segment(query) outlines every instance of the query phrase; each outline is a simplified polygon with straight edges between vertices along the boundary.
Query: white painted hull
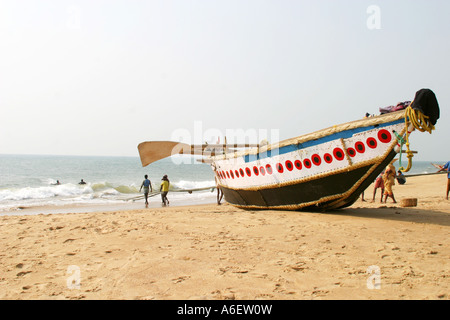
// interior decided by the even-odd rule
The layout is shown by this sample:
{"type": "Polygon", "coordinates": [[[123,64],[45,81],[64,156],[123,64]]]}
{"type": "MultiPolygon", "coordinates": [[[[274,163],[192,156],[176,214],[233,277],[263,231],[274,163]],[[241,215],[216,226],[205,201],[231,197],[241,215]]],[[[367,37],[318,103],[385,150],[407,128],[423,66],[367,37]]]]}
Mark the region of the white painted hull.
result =
{"type": "Polygon", "coordinates": [[[347,198],[369,178],[379,174],[385,168],[386,159],[392,160],[397,142],[394,131],[402,135],[405,131],[405,126],[403,113],[398,113],[396,117],[384,117],[385,121],[374,122],[360,121],[360,125],[355,122],[351,128],[339,130],[333,133],[320,135],[317,139],[304,139],[300,137],[260,150],[239,154],[230,154],[220,157],[215,157],[212,164],[220,187],[224,190],[225,198],[229,202],[240,207],[255,208],[296,209],[312,206],[319,206],[323,203],[336,202],[331,207],[339,207],[346,203],[339,200],[347,198]],[[325,183],[334,179],[325,179],[335,175],[352,172],[363,167],[368,170],[350,178],[355,180],[351,187],[344,192],[336,187],[337,193],[333,193],[333,186],[315,185],[312,181],[319,180],[325,183]],[[297,187],[302,184],[306,188],[317,188],[317,197],[302,199],[302,193],[312,193],[308,190],[297,187]],[[286,192],[293,193],[284,202],[268,199],[284,197],[286,192]]]}

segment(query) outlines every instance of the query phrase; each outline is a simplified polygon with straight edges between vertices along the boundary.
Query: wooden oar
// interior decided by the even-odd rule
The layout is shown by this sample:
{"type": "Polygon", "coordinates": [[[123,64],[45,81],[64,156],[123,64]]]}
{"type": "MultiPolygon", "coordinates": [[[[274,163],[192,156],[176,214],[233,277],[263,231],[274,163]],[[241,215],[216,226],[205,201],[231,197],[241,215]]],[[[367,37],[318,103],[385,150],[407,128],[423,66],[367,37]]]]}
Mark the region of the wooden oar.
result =
{"type": "Polygon", "coordinates": [[[217,154],[222,154],[227,151],[228,148],[245,148],[259,146],[256,144],[214,144],[190,145],[188,144],[170,141],[149,141],[138,144],[138,149],[142,165],[144,167],[154,162],[173,155],[180,154],[198,155],[213,156],[217,154]]]}
{"type": "Polygon", "coordinates": [[[191,149],[190,145],[182,143],[169,141],[150,141],[138,144],[138,149],[142,165],[144,167],[158,160],[177,154],[185,153],[182,151],[186,150],[186,151],[191,149]]]}

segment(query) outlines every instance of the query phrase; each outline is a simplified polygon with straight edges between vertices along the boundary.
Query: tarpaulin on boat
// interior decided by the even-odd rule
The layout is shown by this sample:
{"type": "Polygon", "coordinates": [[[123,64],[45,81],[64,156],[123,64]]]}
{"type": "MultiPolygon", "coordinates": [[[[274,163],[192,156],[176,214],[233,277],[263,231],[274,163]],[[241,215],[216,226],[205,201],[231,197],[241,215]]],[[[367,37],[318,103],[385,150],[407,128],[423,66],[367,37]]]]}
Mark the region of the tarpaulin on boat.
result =
{"type": "Polygon", "coordinates": [[[424,114],[429,117],[430,122],[435,125],[440,116],[439,106],[435,95],[433,91],[429,89],[422,89],[417,91],[413,102],[411,105],[412,108],[420,111],[424,114]]]}

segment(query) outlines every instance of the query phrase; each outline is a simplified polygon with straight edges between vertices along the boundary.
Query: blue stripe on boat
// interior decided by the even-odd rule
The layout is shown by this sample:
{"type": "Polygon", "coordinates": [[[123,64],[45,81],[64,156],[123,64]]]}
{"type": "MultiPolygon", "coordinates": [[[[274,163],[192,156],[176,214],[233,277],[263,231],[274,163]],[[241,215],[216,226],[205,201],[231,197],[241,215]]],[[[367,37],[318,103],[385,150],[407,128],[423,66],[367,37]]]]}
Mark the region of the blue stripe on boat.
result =
{"type": "Polygon", "coordinates": [[[381,124],[374,126],[357,128],[340,132],[324,137],[314,140],[307,141],[303,143],[298,144],[294,144],[286,146],[276,149],[269,150],[258,154],[249,154],[244,156],[245,163],[252,162],[258,160],[292,152],[297,150],[306,148],[329,142],[335,140],[342,138],[343,139],[347,139],[351,137],[355,134],[371,130],[375,128],[381,128],[397,124],[403,123],[405,119],[400,119],[392,122],[381,124]]]}

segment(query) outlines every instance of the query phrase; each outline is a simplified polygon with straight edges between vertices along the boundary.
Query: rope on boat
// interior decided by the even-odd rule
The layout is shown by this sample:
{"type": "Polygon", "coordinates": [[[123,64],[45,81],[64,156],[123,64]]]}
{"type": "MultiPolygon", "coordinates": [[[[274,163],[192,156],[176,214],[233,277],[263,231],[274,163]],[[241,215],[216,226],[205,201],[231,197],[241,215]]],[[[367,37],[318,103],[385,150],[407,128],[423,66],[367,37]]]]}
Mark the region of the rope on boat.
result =
{"type": "MultiPolygon", "coordinates": [[[[429,116],[427,116],[420,111],[416,109],[413,109],[410,104],[406,110],[406,115],[414,126],[414,128],[422,132],[428,132],[431,134],[435,127],[434,125],[430,123],[429,118],[429,116]]],[[[405,120],[406,122],[406,117],[405,120]]]]}
{"type": "Polygon", "coordinates": [[[431,134],[435,127],[429,120],[429,116],[425,115],[420,111],[411,107],[412,103],[406,108],[405,113],[405,127],[406,131],[405,136],[405,140],[396,134],[397,139],[400,144],[400,150],[399,163],[400,167],[399,170],[403,172],[408,172],[412,165],[412,160],[413,154],[410,148],[409,138],[410,132],[408,129],[409,123],[416,129],[422,132],[428,132],[431,134]],[[406,147],[406,152],[408,160],[408,165],[405,169],[401,164],[401,151],[404,143],[406,147]]]}

